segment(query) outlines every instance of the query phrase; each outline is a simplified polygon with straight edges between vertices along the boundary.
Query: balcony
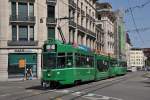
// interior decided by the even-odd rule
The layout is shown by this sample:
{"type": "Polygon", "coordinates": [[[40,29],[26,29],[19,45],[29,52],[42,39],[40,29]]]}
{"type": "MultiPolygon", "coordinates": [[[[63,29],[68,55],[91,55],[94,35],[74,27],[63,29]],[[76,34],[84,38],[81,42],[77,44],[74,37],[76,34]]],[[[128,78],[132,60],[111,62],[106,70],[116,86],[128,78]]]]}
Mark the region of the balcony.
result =
{"type": "Polygon", "coordinates": [[[88,14],[86,14],[86,17],[90,20],[94,22],[95,22],[95,19],[91,16],[88,14]]]}
{"type": "Polygon", "coordinates": [[[89,20],[90,19],[90,15],[88,14],[86,14],[86,16],[89,20]]]}
{"type": "Polygon", "coordinates": [[[81,9],[78,7],[77,8],[77,11],[79,14],[81,9]]]}
{"type": "Polygon", "coordinates": [[[57,0],[46,0],[47,4],[50,5],[55,6],[57,2],[57,0]]]}
{"type": "Polygon", "coordinates": [[[77,24],[78,29],[83,32],[85,33],[86,32],[86,28],[82,27],[84,26],[78,25],[77,24]]]}
{"type": "Polygon", "coordinates": [[[75,22],[70,20],[69,22],[69,26],[76,27],[76,23],[75,22]]]}
{"type": "Polygon", "coordinates": [[[69,5],[73,8],[75,9],[77,5],[76,4],[74,1],[75,0],[69,0],[69,5]]]}
{"type": "Polygon", "coordinates": [[[92,32],[91,30],[87,30],[87,33],[95,37],[96,37],[96,33],[92,32]]]}
{"type": "Polygon", "coordinates": [[[29,3],[34,2],[35,2],[35,0],[8,0],[11,2],[31,2],[29,3]]]}
{"type": "Polygon", "coordinates": [[[35,23],[35,16],[29,16],[15,15],[11,15],[10,18],[10,22],[13,23],[35,23]]]}
{"type": "Polygon", "coordinates": [[[8,46],[38,46],[38,41],[19,41],[9,40],[7,43],[8,46]]]}
{"type": "Polygon", "coordinates": [[[48,18],[46,20],[48,25],[56,25],[57,21],[55,18],[46,17],[48,18]]]}
{"type": "Polygon", "coordinates": [[[81,15],[84,16],[85,16],[85,11],[81,10],[81,15]]]}

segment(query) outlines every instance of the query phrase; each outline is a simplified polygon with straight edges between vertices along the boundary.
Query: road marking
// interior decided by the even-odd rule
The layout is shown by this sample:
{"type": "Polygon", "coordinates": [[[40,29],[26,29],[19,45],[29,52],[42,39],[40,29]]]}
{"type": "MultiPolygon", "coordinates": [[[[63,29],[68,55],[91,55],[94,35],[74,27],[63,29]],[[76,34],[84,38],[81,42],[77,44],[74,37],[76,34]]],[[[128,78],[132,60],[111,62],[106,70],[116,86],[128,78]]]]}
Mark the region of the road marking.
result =
{"type": "MultiPolygon", "coordinates": [[[[84,98],[91,100],[123,100],[123,99],[112,97],[101,95],[92,93],[88,93],[88,94],[81,96],[84,98]]],[[[64,93],[68,94],[66,93],[70,93],[75,96],[79,96],[85,93],[83,92],[78,92],[80,91],[76,92],[75,92],[71,90],[54,90],[54,92],[64,93]]],[[[61,98],[60,100],[62,100],[61,98]]],[[[58,100],[59,100],[59,99],[58,98],[58,100]]]]}
{"type": "Polygon", "coordinates": [[[55,92],[66,93],[72,92],[69,90],[57,90],[53,92],[55,92]]]}
{"type": "Polygon", "coordinates": [[[143,81],[145,81],[149,79],[150,78],[143,78],[143,81]]]}
{"type": "Polygon", "coordinates": [[[18,95],[24,93],[29,93],[34,91],[32,90],[27,90],[25,91],[19,91],[10,93],[6,93],[1,95],[0,96],[4,97],[9,96],[18,95]]]}
{"type": "Polygon", "coordinates": [[[5,94],[0,95],[0,96],[5,97],[10,95],[12,94],[7,93],[5,94]]]}
{"type": "Polygon", "coordinates": [[[90,93],[86,95],[84,95],[88,97],[95,96],[95,94],[90,93]]]}
{"type": "Polygon", "coordinates": [[[81,92],[74,92],[76,93],[72,93],[72,95],[77,95],[77,96],[83,93],[81,92]]]}

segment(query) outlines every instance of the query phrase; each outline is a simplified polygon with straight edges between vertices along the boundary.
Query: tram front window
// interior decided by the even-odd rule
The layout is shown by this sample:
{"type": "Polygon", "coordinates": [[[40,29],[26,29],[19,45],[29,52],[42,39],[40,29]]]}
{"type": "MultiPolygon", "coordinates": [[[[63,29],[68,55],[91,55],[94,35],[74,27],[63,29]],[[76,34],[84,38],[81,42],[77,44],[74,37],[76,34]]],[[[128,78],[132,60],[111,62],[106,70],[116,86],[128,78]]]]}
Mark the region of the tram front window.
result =
{"type": "Polygon", "coordinates": [[[56,54],[43,54],[43,68],[56,68],[56,54]]]}

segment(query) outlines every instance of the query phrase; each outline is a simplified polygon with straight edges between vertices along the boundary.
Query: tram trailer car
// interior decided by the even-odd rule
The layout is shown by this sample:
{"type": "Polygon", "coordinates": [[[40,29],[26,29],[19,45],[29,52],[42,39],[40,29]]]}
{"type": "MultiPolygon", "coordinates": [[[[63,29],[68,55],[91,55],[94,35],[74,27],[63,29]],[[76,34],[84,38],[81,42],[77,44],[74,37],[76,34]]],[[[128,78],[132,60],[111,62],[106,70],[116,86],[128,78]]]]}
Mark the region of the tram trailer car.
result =
{"type": "Polygon", "coordinates": [[[109,57],[101,55],[94,54],[91,50],[82,46],[78,47],[78,48],[68,44],[64,44],[61,42],[57,40],[49,39],[51,40],[46,41],[43,47],[42,64],[42,72],[41,85],[44,87],[49,87],[47,86],[54,87],[58,85],[77,84],[81,82],[96,80],[99,80],[106,79],[109,77],[114,75],[113,68],[110,66],[109,65],[110,60],[109,57]]]}
{"type": "Polygon", "coordinates": [[[109,66],[109,77],[115,77],[116,76],[116,72],[117,68],[116,63],[114,59],[114,58],[109,57],[109,62],[108,60],[109,66]]]}
{"type": "Polygon", "coordinates": [[[125,61],[121,61],[114,58],[110,58],[110,62],[109,60],[110,64],[109,71],[109,76],[112,77],[123,75],[125,75],[127,71],[127,65],[125,61]]]}
{"type": "Polygon", "coordinates": [[[95,75],[96,79],[95,77],[96,80],[100,80],[109,78],[109,62],[108,64],[109,60],[108,57],[107,57],[103,55],[95,55],[95,63],[96,77],[95,75]]]}

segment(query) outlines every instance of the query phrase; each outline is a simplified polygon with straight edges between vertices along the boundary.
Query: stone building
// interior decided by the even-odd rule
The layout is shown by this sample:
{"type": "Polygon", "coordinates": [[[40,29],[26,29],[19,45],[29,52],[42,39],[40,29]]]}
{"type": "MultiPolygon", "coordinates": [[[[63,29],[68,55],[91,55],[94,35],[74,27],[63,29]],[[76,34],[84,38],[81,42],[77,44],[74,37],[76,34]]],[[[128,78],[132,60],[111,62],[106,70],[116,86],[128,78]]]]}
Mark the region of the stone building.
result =
{"type": "Polygon", "coordinates": [[[114,41],[115,43],[114,39],[115,35],[114,31],[114,27],[115,23],[114,24],[115,18],[115,16],[113,11],[112,10],[112,6],[108,3],[97,3],[97,4],[96,8],[98,21],[97,22],[96,21],[97,25],[101,26],[101,28],[102,28],[104,32],[102,36],[103,40],[104,39],[102,43],[103,47],[102,45],[103,50],[105,53],[106,54],[110,54],[108,55],[114,56],[114,41]]]}
{"type": "Polygon", "coordinates": [[[0,80],[7,80],[10,78],[20,78],[24,77],[25,68],[32,68],[34,77],[41,78],[41,60],[42,46],[45,40],[52,38],[56,39],[61,40],[61,37],[56,27],[60,26],[64,34],[64,36],[67,42],[79,45],[83,45],[95,50],[96,35],[95,31],[96,31],[95,19],[96,15],[96,0],[0,0],[0,66],[0,80]]]}

